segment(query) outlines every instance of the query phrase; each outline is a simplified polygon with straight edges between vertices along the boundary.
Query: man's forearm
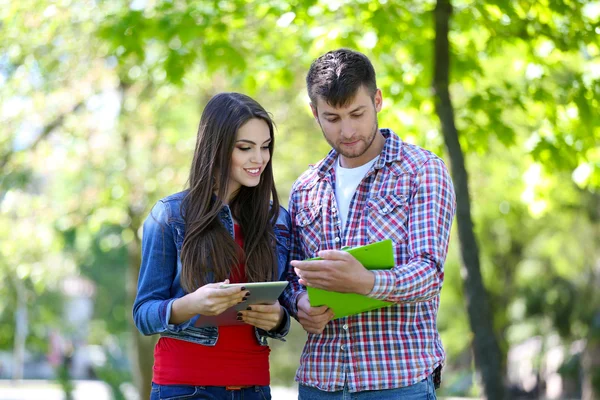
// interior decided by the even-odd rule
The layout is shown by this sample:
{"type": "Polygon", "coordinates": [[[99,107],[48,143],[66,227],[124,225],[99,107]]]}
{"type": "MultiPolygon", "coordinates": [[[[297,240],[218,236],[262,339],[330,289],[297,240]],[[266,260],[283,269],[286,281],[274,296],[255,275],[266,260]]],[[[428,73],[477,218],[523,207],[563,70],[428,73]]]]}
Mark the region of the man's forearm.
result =
{"type": "Polygon", "coordinates": [[[401,272],[397,267],[391,270],[381,270],[375,271],[376,275],[375,284],[368,296],[378,299],[397,303],[425,301],[439,294],[442,284],[442,277],[433,260],[421,257],[404,265],[401,272]]]}
{"type": "Polygon", "coordinates": [[[355,281],[355,288],[353,291],[358,294],[364,295],[368,295],[373,289],[375,282],[375,278],[374,273],[368,270],[365,270],[365,273],[360,275],[355,281]]]}

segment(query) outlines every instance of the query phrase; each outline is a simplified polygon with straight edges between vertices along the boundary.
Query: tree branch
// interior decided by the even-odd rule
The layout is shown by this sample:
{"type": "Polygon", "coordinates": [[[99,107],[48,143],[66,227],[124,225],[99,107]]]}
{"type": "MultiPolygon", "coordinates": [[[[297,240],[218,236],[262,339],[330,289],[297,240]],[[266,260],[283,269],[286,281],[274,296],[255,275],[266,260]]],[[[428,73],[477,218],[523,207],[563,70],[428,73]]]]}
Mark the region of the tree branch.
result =
{"type": "Polygon", "coordinates": [[[79,110],[84,104],[87,99],[84,99],[76,104],[68,111],[59,115],[53,120],[51,122],[44,126],[40,134],[32,144],[32,145],[25,149],[14,151],[9,150],[4,154],[0,160],[0,170],[3,170],[13,156],[17,153],[27,151],[32,151],[56,129],[62,125],[66,117],[79,111],[79,110]]]}

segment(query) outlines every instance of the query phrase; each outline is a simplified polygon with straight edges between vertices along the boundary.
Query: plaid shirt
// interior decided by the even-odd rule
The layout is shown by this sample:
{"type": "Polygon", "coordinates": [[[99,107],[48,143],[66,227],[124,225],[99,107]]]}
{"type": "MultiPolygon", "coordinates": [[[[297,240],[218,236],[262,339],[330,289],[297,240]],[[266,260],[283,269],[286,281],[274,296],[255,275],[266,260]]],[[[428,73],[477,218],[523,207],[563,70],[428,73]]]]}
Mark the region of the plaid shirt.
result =
{"type": "MultiPolygon", "coordinates": [[[[393,306],[334,320],[327,324],[322,334],[308,334],[295,379],[300,383],[327,391],[342,390],[346,381],[351,392],[397,388],[414,384],[424,379],[443,363],[445,356],[436,324],[436,319],[451,226],[455,210],[455,197],[451,179],[443,161],[431,152],[404,142],[391,130],[381,129],[386,141],[379,158],[360,183],[351,202],[346,227],[341,226],[334,190],[336,153],[333,149],[327,157],[300,176],[293,186],[290,197],[289,209],[293,223],[290,260],[301,260],[315,256],[319,250],[339,249],[345,246],[358,246],[389,238],[393,239],[396,263],[394,269],[374,271],[375,283],[370,297],[395,302],[393,306]]],[[[291,268],[287,279],[291,281],[284,293],[283,303],[296,317],[298,296],[306,291],[291,268]]]]}

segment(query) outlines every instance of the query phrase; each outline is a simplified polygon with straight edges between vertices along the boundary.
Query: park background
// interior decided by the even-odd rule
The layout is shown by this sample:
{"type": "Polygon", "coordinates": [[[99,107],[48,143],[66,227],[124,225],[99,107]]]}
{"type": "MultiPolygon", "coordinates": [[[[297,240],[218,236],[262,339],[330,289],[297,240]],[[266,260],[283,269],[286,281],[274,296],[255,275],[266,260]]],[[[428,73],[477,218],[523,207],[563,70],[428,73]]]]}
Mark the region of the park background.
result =
{"type": "MultiPolygon", "coordinates": [[[[148,398],[154,337],[141,337],[132,326],[131,312],[140,260],[141,225],[154,202],[185,187],[200,113],[210,96],[222,91],[239,91],[254,97],[272,113],[277,124],[274,169],[281,201],[285,206],[292,182],[311,163],[317,162],[329,149],[310,113],[303,79],[312,59],[329,50],[346,46],[366,53],[374,63],[384,102],[379,126],[392,128],[402,139],[440,154],[450,168],[457,192],[458,207],[447,260],[438,321],[447,357],[441,396],[504,398],[600,398],[600,1],[565,0],[474,1],[464,0],[228,0],[184,1],[0,0],[0,378],[10,380],[49,379],[69,394],[79,378],[104,380],[117,400],[136,392],[148,398]]],[[[295,324],[286,343],[272,343],[271,370],[273,385],[290,387],[304,339],[303,330],[295,324]]]]}

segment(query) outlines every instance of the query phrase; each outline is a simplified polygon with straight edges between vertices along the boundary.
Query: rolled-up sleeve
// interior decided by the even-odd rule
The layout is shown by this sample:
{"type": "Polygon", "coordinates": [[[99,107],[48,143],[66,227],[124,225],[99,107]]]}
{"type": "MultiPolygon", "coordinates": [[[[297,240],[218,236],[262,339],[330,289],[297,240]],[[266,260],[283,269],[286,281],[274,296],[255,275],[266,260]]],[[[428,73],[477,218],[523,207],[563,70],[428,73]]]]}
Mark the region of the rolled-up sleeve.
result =
{"type": "Polygon", "coordinates": [[[375,298],[398,303],[423,301],[438,295],[441,289],[444,275],[444,265],[447,253],[452,222],[456,208],[455,194],[452,182],[446,167],[442,160],[436,157],[428,160],[421,166],[416,175],[413,194],[409,205],[408,240],[409,261],[402,265],[397,265],[390,270],[374,270],[375,284],[369,296],[375,298]]]}

